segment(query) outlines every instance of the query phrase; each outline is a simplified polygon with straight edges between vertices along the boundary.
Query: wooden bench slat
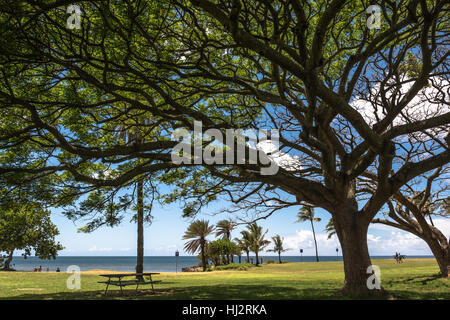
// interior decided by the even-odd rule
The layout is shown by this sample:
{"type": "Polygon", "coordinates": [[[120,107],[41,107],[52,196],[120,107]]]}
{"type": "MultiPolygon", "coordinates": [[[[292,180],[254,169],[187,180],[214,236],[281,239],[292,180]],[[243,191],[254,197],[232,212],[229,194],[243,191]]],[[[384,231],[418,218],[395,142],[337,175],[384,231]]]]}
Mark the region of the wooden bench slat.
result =
{"type": "Polygon", "coordinates": [[[150,281],[143,281],[145,282],[139,281],[134,281],[130,280],[128,281],[110,281],[112,282],[104,281],[99,281],[98,283],[110,284],[111,285],[119,286],[138,285],[138,284],[141,285],[151,284],[160,283],[162,282],[162,280],[150,281]]]}

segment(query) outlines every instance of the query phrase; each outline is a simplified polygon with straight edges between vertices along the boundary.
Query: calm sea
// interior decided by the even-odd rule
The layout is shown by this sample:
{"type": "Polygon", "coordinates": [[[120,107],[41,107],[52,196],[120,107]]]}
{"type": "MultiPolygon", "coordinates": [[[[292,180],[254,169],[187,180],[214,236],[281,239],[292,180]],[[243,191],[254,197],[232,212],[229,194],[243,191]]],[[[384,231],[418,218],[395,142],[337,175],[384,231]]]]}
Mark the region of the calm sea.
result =
{"type": "MultiPolygon", "coordinates": [[[[55,271],[58,266],[63,273],[71,265],[78,265],[82,271],[97,269],[120,271],[135,271],[136,257],[130,256],[64,256],[58,257],[54,260],[41,260],[36,257],[29,257],[25,259],[21,256],[15,256],[12,262],[12,267],[18,270],[27,271],[31,271],[36,267],[42,266],[44,272],[48,267],[51,271],[55,271]]],[[[148,272],[152,271],[157,272],[176,272],[176,258],[173,256],[146,256],[144,259],[144,271],[148,272]]],[[[182,267],[188,267],[198,265],[199,261],[195,256],[180,256],[178,259],[178,272],[180,272],[182,267]]],[[[294,262],[315,262],[315,256],[282,256],[282,260],[294,262]]],[[[330,256],[319,256],[320,261],[342,261],[342,257],[330,256]]],[[[373,256],[372,259],[393,259],[393,256],[373,256]]],[[[277,261],[278,258],[273,256],[263,256],[264,261],[271,260],[277,261]]],[[[407,256],[406,259],[423,258],[432,258],[432,256],[407,256]]],[[[237,257],[234,261],[237,262],[237,257]]]]}

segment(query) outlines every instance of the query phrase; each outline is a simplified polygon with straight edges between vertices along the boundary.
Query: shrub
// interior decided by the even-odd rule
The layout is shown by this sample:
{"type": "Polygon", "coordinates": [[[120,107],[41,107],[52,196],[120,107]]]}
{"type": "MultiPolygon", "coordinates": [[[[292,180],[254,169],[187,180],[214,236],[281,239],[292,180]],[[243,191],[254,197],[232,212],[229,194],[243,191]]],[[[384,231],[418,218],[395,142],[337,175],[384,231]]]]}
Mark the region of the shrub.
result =
{"type": "Polygon", "coordinates": [[[249,263],[240,264],[236,263],[230,263],[232,264],[215,266],[214,270],[220,271],[223,270],[244,270],[244,271],[252,267],[254,267],[255,266],[249,263]]]}
{"type": "Polygon", "coordinates": [[[211,242],[208,244],[208,248],[207,253],[209,259],[212,260],[215,265],[220,265],[224,263],[229,262],[227,257],[235,253],[238,249],[236,244],[227,239],[220,239],[211,242]]]}

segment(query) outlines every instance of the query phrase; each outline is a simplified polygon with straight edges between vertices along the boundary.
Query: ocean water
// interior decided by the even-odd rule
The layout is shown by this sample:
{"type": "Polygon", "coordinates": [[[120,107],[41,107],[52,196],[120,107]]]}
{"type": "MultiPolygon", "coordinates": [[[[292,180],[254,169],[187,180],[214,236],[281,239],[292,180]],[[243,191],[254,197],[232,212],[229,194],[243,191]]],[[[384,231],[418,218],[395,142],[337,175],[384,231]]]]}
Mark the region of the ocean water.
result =
{"type": "MultiPolygon", "coordinates": [[[[13,258],[12,267],[17,270],[24,271],[32,271],[36,267],[42,266],[44,272],[48,267],[50,271],[55,271],[59,267],[61,272],[65,272],[70,265],[78,265],[81,271],[86,271],[95,269],[121,271],[131,272],[135,271],[136,257],[130,256],[62,256],[58,257],[54,260],[42,260],[36,257],[29,257],[25,259],[21,256],[17,256],[13,258]]],[[[176,272],[176,260],[175,256],[146,256],[144,259],[144,272],[176,272]]],[[[200,261],[194,256],[180,256],[178,259],[178,272],[180,272],[182,267],[190,267],[199,264],[200,261]]],[[[282,256],[282,261],[301,262],[313,262],[316,260],[315,256],[282,256]]],[[[342,256],[319,256],[319,261],[342,261],[342,256]]],[[[279,261],[277,256],[262,256],[264,261],[271,260],[279,261]]],[[[372,259],[393,259],[393,256],[373,256],[372,259]]],[[[406,256],[407,259],[422,258],[432,258],[432,256],[406,256]]],[[[238,262],[237,256],[233,261],[238,262]]]]}

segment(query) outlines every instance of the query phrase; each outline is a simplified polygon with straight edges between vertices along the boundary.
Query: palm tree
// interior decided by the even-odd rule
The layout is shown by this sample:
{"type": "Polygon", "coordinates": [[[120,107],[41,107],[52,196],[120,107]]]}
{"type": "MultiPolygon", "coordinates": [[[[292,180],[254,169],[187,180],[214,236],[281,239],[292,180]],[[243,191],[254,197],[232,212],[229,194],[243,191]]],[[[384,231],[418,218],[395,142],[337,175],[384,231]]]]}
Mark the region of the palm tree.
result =
{"type": "MultiPolygon", "coordinates": [[[[222,236],[222,240],[223,239],[231,240],[231,232],[235,227],[236,226],[234,222],[230,219],[224,219],[226,220],[222,220],[217,223],[216,228],[217,232],[216,233],[216,237],[222,236]]],[[[227,255],[227,263],[230,263],[230,255],[227,255]]]]}
{"type": "Polygon", "coordinates": [[[265,239],[264,238],[268,231],[263,232],[263,228],[255,223],[253,223],[247,226],[248,230],[249,231],[244,231],[242,232],[247,232],[249,234],[245,237],[248,237],[250,241],[250,250],[254,252],[256,257],[256,266],[260,265],[259,264],[259,252],[265,248],[266,246],[270,244],[270,241],[265,239]]]}
{"type": "Polygon", "coordinates": [[[297,215],[298,220],[297,221],[297,222],[301,222],[310,221],[312,229],[315,246],[316,256],[316,261],[319,262],[318,250],[314,226],[314,222],[318,222],[322,220],[321,219],[317,217],[314,216],[314,210],[311,206],[305,205],[306,206],[302,206],[297,215]]]}
{"type": "Polygon", "coordinates": [[[334,235],[336,235],[336,231],[333,220],[331,219],[330,219],[325,228],[325,232],[327,233],[327,239],[329,239],[334,235]]]}
{"type": "Polygon", "coordinates": [[[291,249],[285,248],[284,249],[283,244],[284,238],[281,238],[280,235],[277,235],[271,238],[274,244],[274,248],[267,251],[279,253],[278,254],[279,260],[280,265],[281,263],[281,253],[289,250],[291,249]]]}
{"type": "Polygon", "coordinates": [[[246,252],[247,260],[246,259],[247,263],[251,260],[249,260],[250,244],[250,240],[248,237],[249,234],[245,231],[242,231],[241,233],[242,237],[241,239],[237,238],[235,238],[235,240],[238,246],[242,251],[246,252]]]}
{"type": "Polygon", "coordinates": [[[183,240],[192,239],[186,243],[184,247],[187,252],[194,254],[199,251],[201,256],[202,262],[203,271],[206,271],[207,260],[206,257],[206,249],[208,241],[206,238],[208,236],[214,231],[214,226],[209,225],[209,222],[205,220],[196,220],[191,223],[188,228],[183,237],[183,240]]]}
{"type": "Polygon", "coordinates": [[[222,239],[226,239],[231,240],[231,232],[236,226],[234,222],[230,219],[224,219],[226,220],[222,220],[217,223],[216,228],[217,232],[216,233],[216,237],[222,236],[222,239]]]}
{"type": "MultiPolygon", "coordinates": [[[[237,255],[238,256],[238,260],[240,264],[241,263],[242,251],[242,249],[237,243],[236,246],[235,246],[233,254],[237,255]]],[[[233,261],[232,262],[233,264],[233,261]]]]}

